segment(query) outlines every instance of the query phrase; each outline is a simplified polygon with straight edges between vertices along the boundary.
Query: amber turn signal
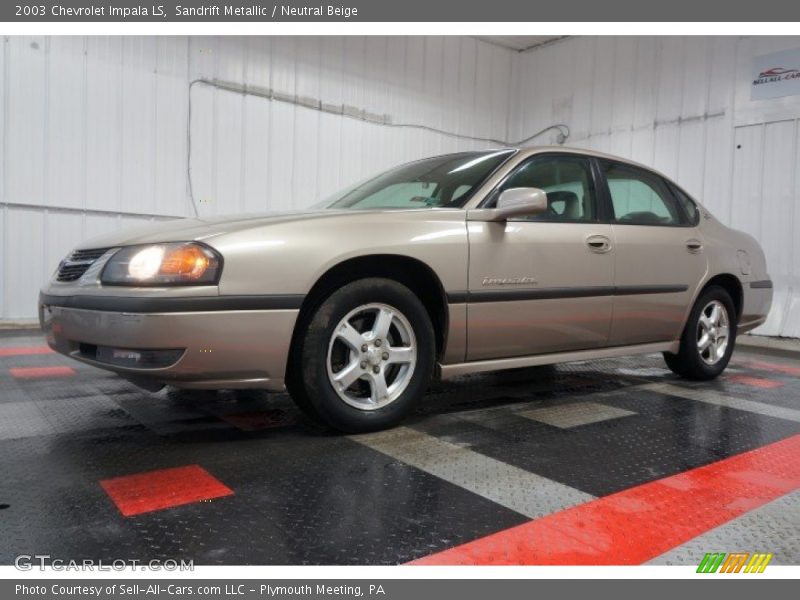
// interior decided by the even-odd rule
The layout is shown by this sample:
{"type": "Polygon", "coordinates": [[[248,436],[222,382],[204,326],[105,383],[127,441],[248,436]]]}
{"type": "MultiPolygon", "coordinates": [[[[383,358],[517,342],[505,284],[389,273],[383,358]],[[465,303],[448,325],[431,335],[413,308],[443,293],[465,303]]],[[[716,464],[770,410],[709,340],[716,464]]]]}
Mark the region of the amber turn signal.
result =
{"type": "Polygon", "coordinates": [[[210,259],[198,246],[192,245],[187,245],[165,251],[160,268],[160,274],[170,276],[176,276],[181,279],[195,280],[200,279],[207,270],[210,263],[210,259]]]}

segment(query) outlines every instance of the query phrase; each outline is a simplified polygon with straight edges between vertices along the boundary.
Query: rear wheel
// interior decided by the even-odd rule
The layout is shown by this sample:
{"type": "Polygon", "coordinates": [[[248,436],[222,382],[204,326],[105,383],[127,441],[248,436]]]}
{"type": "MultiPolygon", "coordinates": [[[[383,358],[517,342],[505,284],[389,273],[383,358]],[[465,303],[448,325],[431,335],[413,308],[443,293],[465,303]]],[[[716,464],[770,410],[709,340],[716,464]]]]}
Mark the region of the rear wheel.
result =
{"type": "Polygon", "coordinates": [[[409,411],[424,393],[432,376],[435,354],[434,332],[428,313],[418,298],[406,287],[396,281],[371,277],[348,284],[335,292],[318,307],[309,324],[293,367],[294,376],[290,391],[306,413],[311,412],[336,429],[351,432],[371,431],[396,425],[409,411]]]}
{"type": "Polygon", "coordinates": [[[729,361],[734,347],[736,335],[736,313],[734,304],[729,294],[723,287],[711,286],[701,294],[692,310],[681,339],[680,348],[677,354],[664,353],[665,362],[672,371],[686,378],[696,380],[708,380],[717,377],[726,367],[729,361]]]}

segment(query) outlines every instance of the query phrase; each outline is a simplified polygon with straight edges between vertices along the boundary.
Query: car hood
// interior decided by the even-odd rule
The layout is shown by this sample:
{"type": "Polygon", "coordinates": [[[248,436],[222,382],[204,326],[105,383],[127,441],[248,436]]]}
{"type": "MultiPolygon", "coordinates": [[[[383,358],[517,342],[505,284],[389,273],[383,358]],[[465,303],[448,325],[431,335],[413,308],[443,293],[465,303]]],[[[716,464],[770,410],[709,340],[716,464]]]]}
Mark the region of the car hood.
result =
{"type": "Polygon", "coordinates": [[[133,228],[127,228],[120,231],[90,239],[80,244],[76,249],[104,248],[175,241],[206,241],[218,236],[265,225],[289,223],[302,220],[347,218],[369,213],[394,212],[399,211],[324,210],[312,210],[233,215],[205,218],[189,218],[150,223],[146,225],[133,228]]]}

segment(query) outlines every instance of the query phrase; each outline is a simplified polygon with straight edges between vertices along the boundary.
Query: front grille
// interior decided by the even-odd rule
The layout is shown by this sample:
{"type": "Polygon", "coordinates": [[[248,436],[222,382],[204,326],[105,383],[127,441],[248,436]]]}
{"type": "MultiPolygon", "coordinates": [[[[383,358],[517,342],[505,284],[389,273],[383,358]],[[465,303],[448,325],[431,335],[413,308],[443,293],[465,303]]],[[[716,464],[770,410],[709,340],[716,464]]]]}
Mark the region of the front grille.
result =
{"type": "Polygon", "coordinates": [[[93,263],[107,252],[108,248],[99,249],[77,250],[62,261],[59,266],[56,278],[58,282],[68,282],[77,280],[86,272],[93,263]]]}

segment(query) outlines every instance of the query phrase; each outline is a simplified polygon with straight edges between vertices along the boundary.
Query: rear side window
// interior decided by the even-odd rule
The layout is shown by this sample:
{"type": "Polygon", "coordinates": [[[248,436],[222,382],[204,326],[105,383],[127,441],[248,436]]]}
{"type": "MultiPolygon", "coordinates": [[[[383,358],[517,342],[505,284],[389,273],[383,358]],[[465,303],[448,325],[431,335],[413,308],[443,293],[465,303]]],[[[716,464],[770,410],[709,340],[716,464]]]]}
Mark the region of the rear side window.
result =
{"type": "Polygon", "coordinates": [[[603,161],[601,164],[609,189],[615,222],[622,224],[675,226],[685,224],[685,219],[669,189],[661,178],[644,170],[622,164],[603,161]]]}
{"type": "Polygon", "coordinates": [[[536,157],[525,163],[512,173],[496,192],[489,206],[494,206],[499,193],[507,189],[532,187],[541,189],[547,193],[548,209],[545,214],[527,217],[523,220],[555,222],[587,222],[596,220],[596,205],[590,164],[588,160],[580,157],[552,155],[536,157]]]}

